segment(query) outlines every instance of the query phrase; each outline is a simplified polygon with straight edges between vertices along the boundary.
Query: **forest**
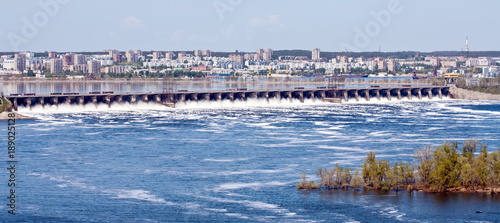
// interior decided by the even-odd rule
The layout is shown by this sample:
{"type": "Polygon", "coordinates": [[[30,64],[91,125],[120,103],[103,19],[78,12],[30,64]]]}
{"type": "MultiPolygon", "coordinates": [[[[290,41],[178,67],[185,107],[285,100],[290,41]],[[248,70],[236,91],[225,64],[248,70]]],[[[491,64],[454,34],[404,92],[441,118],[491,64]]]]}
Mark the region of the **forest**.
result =
{"type": "Polygon", "coordinates": [[[314,190],[319,189],[340,189],[389,190],[422,190],[430,192],[475,192],[500,193],[500,151],[488,153],[487,146],[474,139],[468,139],[463,142],[460,149],[458,142],[446,142],[436,148],[426,146],[421,149],[416,150],[414,154],[415,162],[396,162],[392,163],[388,160],[377,159],[375,152],[369,152],[360,169],[345,168],[337,164],[333,169],[320,168],[315,172],[321,182],[308,181],[307,173],[302,173],[301,181],[297,185],[298,189],[314,190]]]}

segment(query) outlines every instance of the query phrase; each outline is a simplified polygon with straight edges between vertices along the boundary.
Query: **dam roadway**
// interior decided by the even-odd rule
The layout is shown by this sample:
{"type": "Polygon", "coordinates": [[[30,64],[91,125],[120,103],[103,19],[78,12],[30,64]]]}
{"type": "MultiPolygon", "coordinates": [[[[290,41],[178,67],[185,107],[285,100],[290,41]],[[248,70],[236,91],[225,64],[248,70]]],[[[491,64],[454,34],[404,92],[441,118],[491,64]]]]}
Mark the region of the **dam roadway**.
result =
{"type": "Polygon", "coordinates": [[[426,98],[442,98],[450,95],[450,87],[446,86],[418,86],[402,85],[401,87],[373,86],[366,88],[329,88],[325,87],[309,88],[296,87],[295,89],[273,89],[259,90],[237,89],[230,89],[219,91],[194,91],[180,90],[173,92],[126,93],[102,92],[89,92],[88,94],[70,93],[53,93],[49,95],[38,95],[31,93],[6,95],[5,97],[11,101],[15,111],[20,107],[32,107],[38,105],[46,106],[44,105],[74,104],[79,105],[96,104],[106,104],[110,106],[114,103],[129,103],[133,104],[139,102],[158,103],[171,107],[175,107],[175,104],[180,103],[204,101],[220,101],[225,100],[232,101],[239,100],[244,101],[248,99],[263,99],[298,100],[302,102],[307,99],[315,99],[339,103],[353,100],[358,101],[362,98],[367,101],[377,100],[378,101],[384,98],[388,100],[400,100],[404,98],[411,100],[426,98]]]}

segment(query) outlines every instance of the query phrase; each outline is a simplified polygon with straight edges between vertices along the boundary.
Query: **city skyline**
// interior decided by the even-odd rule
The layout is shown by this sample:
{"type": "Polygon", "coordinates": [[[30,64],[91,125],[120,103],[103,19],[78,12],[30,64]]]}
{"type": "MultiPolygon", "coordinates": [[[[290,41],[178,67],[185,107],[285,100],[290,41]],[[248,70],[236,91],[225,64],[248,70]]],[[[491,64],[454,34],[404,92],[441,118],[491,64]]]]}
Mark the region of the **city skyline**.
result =
{"type": "Polygon", "coordinates": [[[168,51],[185,51],[199,49],[207,49],[218,52],[230,52],[236,50],[250,52],[262,48],[271,48],[277,50],[318,48],[325,52],[339,52],[344,50],[357,52],[376,51],[388,52],[403,51],[458,51],[465,50],[465,38],[469,37],[470,51],[481,51],[500,50],[495,40],[500,36],[500,32],[494,30],[490,23],[498,17],[495,13],[500,3],[486,0],[474,1],[454,1],[448,0],[437,2],[426,0],[421,1],[401,0],[336,2],[330,1],[246,1],[242,0],[180,1],[158,1],[146,2],[122,1],[118,4],[113,1],[100,2],[93,0],[83,2],[67,0],[32,0],[21,3],[15,2],[5,2],[6,11],[0,17],[4,22],[0,27],[0,51],[66,51],[70,52],[101,51],[105,49],[118,49],[122,51],[130,49],[168,51]]]}

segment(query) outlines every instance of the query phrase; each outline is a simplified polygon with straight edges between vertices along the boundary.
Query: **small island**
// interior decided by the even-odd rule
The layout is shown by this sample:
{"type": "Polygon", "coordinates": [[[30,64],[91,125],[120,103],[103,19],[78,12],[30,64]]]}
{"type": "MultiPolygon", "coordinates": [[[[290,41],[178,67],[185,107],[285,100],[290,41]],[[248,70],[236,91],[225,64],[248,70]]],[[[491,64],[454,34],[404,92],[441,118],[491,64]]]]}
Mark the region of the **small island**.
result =
{"type": "Polygon", "coordinates": [[[307,180],[307,174],[303,173],[300,181],[297,185],[298,189],[310,190],[327,189],[325,190],[340,189],[388,190],[405,190],[409,191],[420,190],[431,192],[480,192],[494,194],[500,193],[500,150],[489,153],[486,145],[479,143],[475,138],[464,141],[460,153],[458,142],[446,142],[436,148],[428,146],[415,151],[416,163],[404,162],[396,162],[392,164],[389,160],[377,160],[375,152],[369,152],[360,169],[345,168],[337,164],[334,169],[319,168],[315,173],[320,179],[319,183],[307,180]]]}

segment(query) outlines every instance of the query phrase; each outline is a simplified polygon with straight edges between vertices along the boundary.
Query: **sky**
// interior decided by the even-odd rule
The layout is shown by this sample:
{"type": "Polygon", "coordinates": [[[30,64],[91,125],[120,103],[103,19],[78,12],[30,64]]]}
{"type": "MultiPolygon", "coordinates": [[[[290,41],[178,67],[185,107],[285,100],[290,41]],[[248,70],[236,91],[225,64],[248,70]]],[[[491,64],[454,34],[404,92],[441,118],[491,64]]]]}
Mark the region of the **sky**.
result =
{"type": "Polygon", "coordinates": [[[295,49],[310,50],[315,47],[327,52],[349,51],[381,51],[385,52],[402,51],[456,51],[465,50],[465,40],[468,36],[470,51],[500,50],[498,22],[500,18],[500,1],[496,0],[295,0],[107,0],[26,0],[20,1],[0,0],[2,7],[0,18],[0,52],[11,51],[69,51],[73,52],[92,51],[101,51],[107,49],[177,51],[206,50],[230,52],[236,50],[247,52],[252,52],[258,49],[288,50],[295,49]]]}

